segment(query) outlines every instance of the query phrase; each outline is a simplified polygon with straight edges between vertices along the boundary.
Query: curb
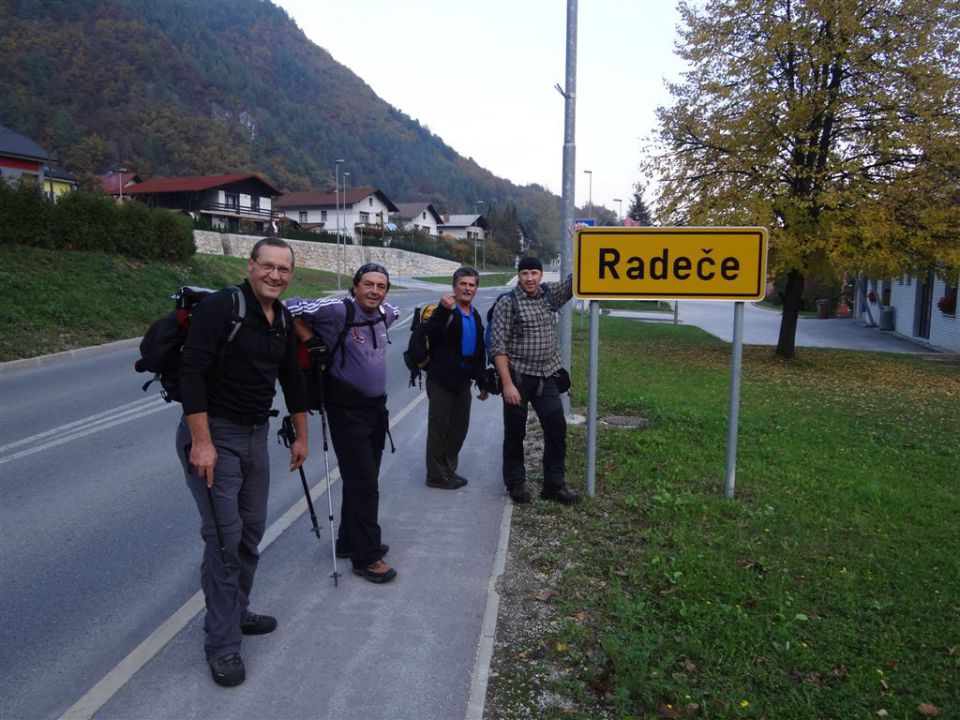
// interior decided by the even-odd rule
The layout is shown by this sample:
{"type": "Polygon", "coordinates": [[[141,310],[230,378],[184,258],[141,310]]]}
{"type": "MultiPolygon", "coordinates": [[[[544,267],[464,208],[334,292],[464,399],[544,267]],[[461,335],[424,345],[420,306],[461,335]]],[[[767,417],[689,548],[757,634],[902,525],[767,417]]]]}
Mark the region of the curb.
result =
{"type": "Polygon", "coordinates": [[[68,358],[72,359],[86,357],[135,346],[139,344],[142,338],[138,337],[105,343],[100,345],[85,347],[29,358],[0,362],[0,370],[6,371],[19,369],[27,367],[44,365],[62,359],[68,358]]]}

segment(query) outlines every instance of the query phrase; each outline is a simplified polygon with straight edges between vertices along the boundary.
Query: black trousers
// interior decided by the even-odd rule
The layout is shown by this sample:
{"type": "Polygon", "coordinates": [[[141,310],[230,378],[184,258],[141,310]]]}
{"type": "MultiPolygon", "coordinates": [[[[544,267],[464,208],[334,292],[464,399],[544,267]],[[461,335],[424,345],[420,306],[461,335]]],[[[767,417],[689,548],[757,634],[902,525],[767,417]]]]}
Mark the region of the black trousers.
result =
{"type": "Polygon", "coordinates": [[[503,404],[504,435],[502,453],[503,480],[508,490],[524,483],[526,479],[524,463],[524,445],[528,412],[528,403],[533,406],[543,430],[544,438],[543,462],[544,490],[558,489],[564,486],[566,443],[566,422],[558,388],[554,379],[522,374],[513,375],[514,382],[520,393],[520,405],[503,404]]]}
{"type": "Polygon", "coordinates": [[[378,520],[379,506],[379,491],[378,478],[388,424],[388,413],[385,402],[374,406],[355,406],[349,407],[328,402],[325,407],[330,426],[331,438],[338,462],[343,485],[340,523],[336,542],[338,552],[350,553],[354,567],[365,567],[380,559],[381,531],[378,520]]]}
{"type": "Polygon", "coordinates": [[[458,467],[459,454],[468,432],[472,399],[470,383],[463,382],[455,390],[450,390],[428,377],[426,387],[429,405],[428,416],[428,426],[425,463],[427,480],[441,480],[454,476],[458,467]]]}

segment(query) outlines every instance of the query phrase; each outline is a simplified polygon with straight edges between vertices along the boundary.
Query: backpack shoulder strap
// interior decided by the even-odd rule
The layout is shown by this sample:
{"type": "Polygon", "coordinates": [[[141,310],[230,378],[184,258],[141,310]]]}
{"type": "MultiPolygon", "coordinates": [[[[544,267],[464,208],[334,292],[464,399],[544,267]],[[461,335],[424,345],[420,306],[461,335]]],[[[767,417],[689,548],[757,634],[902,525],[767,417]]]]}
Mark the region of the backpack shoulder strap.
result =
{"type": "MultiPolygon", "coordinates": [[[[233,285],[228,288],[231,292],[233,307],[232,315],[230,321],[230,328],[227,335],[226,342],[231,342],[234,338],[242,325],[245,318],[246,310],[246,300],[242,289],[237,285],[233,285]]],[[[284,318],[284,330],[286,328],[284,318]]]]}

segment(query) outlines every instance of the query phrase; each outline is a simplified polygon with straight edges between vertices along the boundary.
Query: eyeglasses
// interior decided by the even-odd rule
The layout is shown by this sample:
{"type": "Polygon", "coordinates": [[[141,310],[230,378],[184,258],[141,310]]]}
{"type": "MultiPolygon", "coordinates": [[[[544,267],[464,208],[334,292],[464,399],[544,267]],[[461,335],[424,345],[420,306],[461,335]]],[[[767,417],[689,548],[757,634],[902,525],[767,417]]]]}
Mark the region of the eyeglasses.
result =
{"type": "Polygon", "coordinates": [[[281,277],[289,277],[292,273],[292,268],[285,266],[278,266],[271,263],[262,263],[255,259],[251,258],[255,265],[257,265],[266,275],[270,275],[276,272],[281,277]]]}

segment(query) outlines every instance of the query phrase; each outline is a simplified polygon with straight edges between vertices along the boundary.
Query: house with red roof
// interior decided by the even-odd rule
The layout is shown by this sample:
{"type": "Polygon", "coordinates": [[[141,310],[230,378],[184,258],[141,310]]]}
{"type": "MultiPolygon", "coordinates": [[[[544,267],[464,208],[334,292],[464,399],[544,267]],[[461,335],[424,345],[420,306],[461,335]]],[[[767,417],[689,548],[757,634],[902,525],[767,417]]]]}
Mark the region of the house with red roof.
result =
{"type": "Polygon", "coordinates": [[[397,207],[382,191],[372,187],[345,188],[338,194],[333,190],[314,190],[289,193],[276,199],[274,206],[278,211],[282,211],[286,219],[297,222],[303,229],[318,232],[336,233],[340,230],[356,241],[362,242],[363,233],[376,234],[381,233],[390,213],[399,211],[397,207]]]}
{"type": "Polygon", "coordinates": [[[182,211],[195,219],[206,220],[213,229],[234,233],[242,228],[257,232],[264,232],[273,215],[273,198],[279,195],[280,191],[261,175],[253,173],[165,178],[155,178],[123,188],[124,193],[152,207],[162,207],[182,211]]]}
{"type": "Polygon", "coordinates": [[[125,191],[131,186],[141,182],[141,177],[133,171],[121,170],[113,171],[95,176],[97,181],[105,193],[119,200],[129,199],[129,194],[125,191]]]}
{"type": "Polygon", "coordinates": [[[50,162],[50,157],[46,150],[31,139],[0,125],[0,178],[8,182],[18,182],[23,178],[34,180],[42,187],[45,179],[44,166],[50,162]]]}

